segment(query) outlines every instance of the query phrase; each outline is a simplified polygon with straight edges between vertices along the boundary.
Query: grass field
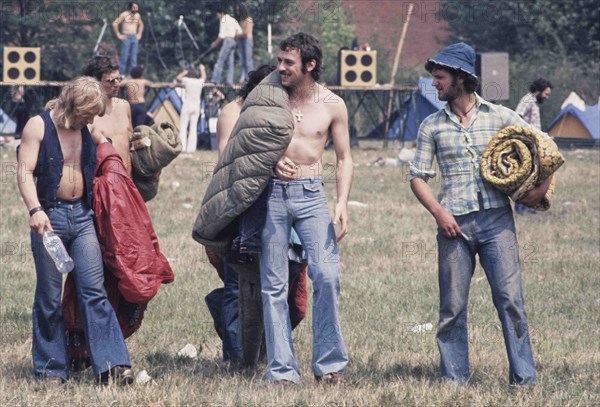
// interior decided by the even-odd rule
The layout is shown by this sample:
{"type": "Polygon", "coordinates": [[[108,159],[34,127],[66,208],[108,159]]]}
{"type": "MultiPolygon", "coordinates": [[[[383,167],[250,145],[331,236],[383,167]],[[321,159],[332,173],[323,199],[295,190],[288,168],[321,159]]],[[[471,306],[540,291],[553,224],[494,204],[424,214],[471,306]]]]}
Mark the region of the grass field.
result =
{"type": "MultiPolygon", "coordinates": [[[[148,205],[163,251],[170,261],[177,278],[173,284],[164,286],[150,304],[141,329],[127,341],[135,371],[146,370],[153,381],[124,388],[95,386],[90,370],[61,386],[35,382],[32,376],[31,349],[31,308],[36,279],[29,244],[27,214],[16,187],[14,149],[2,150],[2,162],[0,226],[2,248],[0,282],[0,406],[274,406],[600,406],[600,153],[596,151],[565,151],[566,163],[558,172],[555,197],[551,211],[517,219],[524,289],[537,372],[536,386],[527,392],[509,389],[507,360],[501,331],[483,271],[478,267],[473,278],[469,303],[471,382],[465,387],[439,383],[435,329],[437,322],[438,294],[436,268],[435,222],[411,194],[404,168],[366,166],[380,155],[392,156],[395,152],[372,149],[353,149],[356,166],[352,199],[368,206],[350,206],[350,234],[341,244],[342,274],[341,315],[342,329],[350,357],[346,384],[340,387],[323,387],[315,383],[310,368],[311,346],[310,314],[294,334],[295,347],[303,375],[301,385],[291,388],[262,383],[263,366],[257,372],[231,373],[221,361],[221,347],[203,297],[221,283],[207,260],[202,247],[191,239],[191,229],[216,157],[213,152],[200,152],[179,157],[163,171],[159,195],[148,205]],[[176,352],[189,343],[202,350],[194,361],[177,357],[176,352]],[[433,330],[415,330],[415,326],[433,323],[433,330]]],[[[326,188],[331,202],[335,195],[335,183],[330,179],[326,188]]],[[[326,161],[334,161],[333,152],[326,152],[326,161]]]]}

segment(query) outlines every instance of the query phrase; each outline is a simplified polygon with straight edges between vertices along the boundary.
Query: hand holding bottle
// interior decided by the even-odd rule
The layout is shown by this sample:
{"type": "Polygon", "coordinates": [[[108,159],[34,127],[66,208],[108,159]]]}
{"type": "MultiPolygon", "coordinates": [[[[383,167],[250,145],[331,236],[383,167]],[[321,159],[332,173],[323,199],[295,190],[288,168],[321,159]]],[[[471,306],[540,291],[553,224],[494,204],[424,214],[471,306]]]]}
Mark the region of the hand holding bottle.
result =
{"type": "Polygon", "coordinates": [[[46,229],[43,235],[43,244],[55,264],[57,269],[62,273],[68,273],[75,267],[72,259],[69,255],[60,238],[54,231],[46,229]]]}
{"type": "Polygon", "coordinates": [[[47,215],[44,210],[39,210],[41,211],[37,211],[30,216],[29,223],[31,230],[40,235],[43,235],[44,231],[48,229],[48,230],[52,230],[51,224],[47,215]]]}

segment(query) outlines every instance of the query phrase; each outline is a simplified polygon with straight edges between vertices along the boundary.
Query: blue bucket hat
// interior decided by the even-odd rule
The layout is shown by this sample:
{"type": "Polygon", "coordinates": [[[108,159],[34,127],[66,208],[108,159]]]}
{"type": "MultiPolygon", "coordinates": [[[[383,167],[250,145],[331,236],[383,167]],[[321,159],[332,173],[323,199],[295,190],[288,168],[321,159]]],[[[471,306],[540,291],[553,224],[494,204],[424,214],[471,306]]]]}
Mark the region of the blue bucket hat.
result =
{"type": "Polygon", "coordinates": [[[435,56],[426,61],[450,68],[463,71],[477,78],[475,71],[475,64],[476,56],[473,48],[465,43],[461,42],[447,46],[443,49],[435,56]]]}

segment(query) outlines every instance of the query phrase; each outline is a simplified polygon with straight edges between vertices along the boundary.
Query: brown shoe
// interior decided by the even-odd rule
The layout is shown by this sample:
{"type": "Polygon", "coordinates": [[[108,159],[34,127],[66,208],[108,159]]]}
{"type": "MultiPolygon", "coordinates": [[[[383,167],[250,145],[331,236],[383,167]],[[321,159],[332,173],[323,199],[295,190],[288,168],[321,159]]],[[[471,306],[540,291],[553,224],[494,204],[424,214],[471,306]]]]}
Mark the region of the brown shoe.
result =
{"type": "Polygon", "coordinates": [[[99,383],[102,385],[108,385],[111,380],[116,384],[121,386],[126,385],[130,385],[134,382],[135,378],[133,370],[129,367],[123,366],[115,366],[108,371],[102,372],[100,375],[99,383]]]}
{"type": "Polygon", "coordinates": [[[345,382],[345,378],[343,373],[341,372],[331,372],[333,373],[329,373],[322,376],[315,376],[317,382],[327,385],[339,385],[344,383],[345,382]]]}

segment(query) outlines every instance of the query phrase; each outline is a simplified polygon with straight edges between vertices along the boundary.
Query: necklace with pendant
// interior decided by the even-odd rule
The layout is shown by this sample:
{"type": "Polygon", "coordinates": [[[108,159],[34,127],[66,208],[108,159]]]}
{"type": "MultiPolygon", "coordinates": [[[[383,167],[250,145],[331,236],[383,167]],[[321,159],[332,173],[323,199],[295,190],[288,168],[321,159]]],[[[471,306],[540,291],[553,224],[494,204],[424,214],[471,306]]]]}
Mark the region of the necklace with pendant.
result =
{"type": "Polygon", "coordinates": [[[301,98],[296,100],[291,101],[291,107],[297,123],[301,123],[303,118],[302,108],[303,108],[305,104],[303,100],[301,98]]]}
{"type": "Polygon", "coordinates": [[[462,119],[467,119],[468,114],[471,112],[476,105],[476,100],[471,107],[463,114],[465,115],[458,114],[460,113],[455,113],[459,118],[462,122],[462,119]]]}

